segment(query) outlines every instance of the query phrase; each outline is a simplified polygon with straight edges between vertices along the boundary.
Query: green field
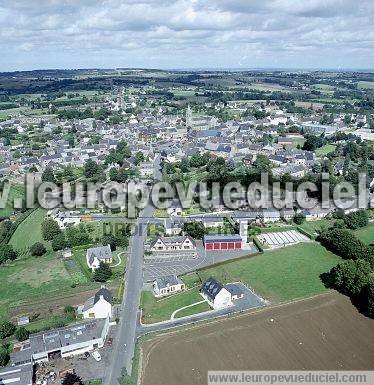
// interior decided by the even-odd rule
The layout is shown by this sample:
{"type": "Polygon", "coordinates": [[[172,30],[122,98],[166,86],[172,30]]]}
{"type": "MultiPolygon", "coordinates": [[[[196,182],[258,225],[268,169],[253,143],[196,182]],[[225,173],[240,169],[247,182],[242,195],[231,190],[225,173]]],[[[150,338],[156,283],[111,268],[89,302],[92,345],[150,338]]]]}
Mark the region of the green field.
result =
{"type": "Polygon", "coordinates": [[[315,152],[317,156],[322,156],[326,155],[331,152],[333,152],[336,148],[336,146],[331,144],[327,144],[317,149],[316,150],[315,152]]]}
{"type": "Polygon", "coordinates": [[[5,309],[10,305],[15,306],[19,303],[29,299],[42,296],[47,292],[49,296],[53,292],[63,291],[66,286],[70,286],[72,282],[69,274],[65,268],[63,262],[55,257],[53,252],[49,252],[40,257],[34,257],[20,258],[9,264],[1,266],[0,271],[0,279],[1,283],[0,296],[0,313],[4,314],[5,309]]]}
{"type": "Polygon", "coordinates": [[[25,197],[25,191],[24,187],[15,185],[11,185],[8,197],[5,203],[5,207],[1,208],[0,209],[0,217],[10,216],[14,210],[14,199],[17,198],[21,198],[21,199],[25,197]]]}
{"type": "Polygon", "coordinates": [[[354,231],[356,236],[363,242],[369,245],[370,244],[374,244],[374,223],[371,223],[367,226],[354,231]]]}
{"type": "MultiPolygon", "coordinates": [[[[14,317],[23,314],[31,316],[36,313],[40,315],[35,322],[30,323],[30,330],[38,330],[52,326],[61,313],[64,306],[79,301],[83,302],[92,294],[91,290],[98,289],[102,283],[92,282],[92,274],[87,265],[85,257],[87,246],[73,248],[73,257],[62,260],[51,249],[50,242],[46,242],[42,239],[41,226],[46,210],[42,208],[37,208],[19,225],[9,242],[16,249],[20,251],[19,258],[12,262],[0,267],[0,280],[2,284],[0,291],[0,315],[4,316],[10,308],[10,316],[14,317]],[[29,247],[37,241],[42,242],[47,246],[47,253],[40,257],[32,257],[28,251],[29,247]],[[49,312],[49,306],[56,308],[53,312],[49,312]]],[[[114,265],[119,265],[112,268],[113,278],[106,284],[112,289],[114,298],[118,299],[126,260],[126,255],[121,248],[113,253],[114,265]],[[122,253],[121,262],[117,254],[122,253]]],[[[86,225],[93,237],[102,235],[103,227],[95,223],[87,223],[86,225]]]]}
{"type": "Polygon", "coordinates": [[[24,251],[36,242],[40,242],[45,243],[46,247],[50,247],[49,243],[43,240],[41,230],[41,224],[47,211],[46,209],[39,207],[30,214],[18,227],[12,236],[9,242],[15,249],[24,251]]]}
{"type": "Polygon", "coordinates": [[[204,312],[210,310],[210,309],[209,305],[205,302],[182,310],[175,315],[175,318],[180,318],[196,314],[204,312]]]}
{"type": "Polygon", "coordinates": [[[359,81],[357,85],[357,88],[362,89],[374,89],[374,82],[366,81],[359,81]]]}
{"type": "Polygon", "coordinates": [[[332,227],[335,221],[332,219],[320,219],[322,220],[308,221],[304,221],[304,223],[299,226],[301,228],[308,232],[309,234],[316,235],[320,232],[329,228],[332,227]]]}
{"type": "MultiPolygon", "coordinates": [[[[141,306],[143,310],[143,314],[142,323],[154,323],[170,319],[171,316],[174,311],[182,307],[201,301],[204,299],[200,296],[198,287],[171,296],[158,299],[154,297],[153,293],[149,291],[143,291],[141,294],[141,306]]],[[[179,317],[198,313],[200,312],[210,310],[209,305],[205,303],[184,310],[177,314],[177,317],[179,317]]]]}
{"type": "Polygon", "coordinates": [[[211,276],[224,283],[240,281],[253,288],[255,292],[264,298],[274,302],[284,301],[309,296],[320,293],[326,290],[320,279],[320,274],[328,271],[340,261],[340,258],[327,250],[319,244],[314,242],[300,244],[272,251],[267,251],[262,254],[202,270],[197,273],[190,273],[180,278],[189,286],[199,285],[211,276]]]}

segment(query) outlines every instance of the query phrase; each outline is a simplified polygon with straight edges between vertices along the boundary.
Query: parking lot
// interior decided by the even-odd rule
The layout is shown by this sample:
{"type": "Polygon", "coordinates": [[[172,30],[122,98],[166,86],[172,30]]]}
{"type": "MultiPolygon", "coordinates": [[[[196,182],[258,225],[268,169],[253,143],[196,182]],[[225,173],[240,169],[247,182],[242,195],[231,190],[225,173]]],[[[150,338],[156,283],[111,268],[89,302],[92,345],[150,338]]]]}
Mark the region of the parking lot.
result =
{"type": "Polygon", "coordinates": [[[268,245],[271,249],[283,247],[296,244],[302,242],[306,242],[310,241],[310,239],[296,230],[289,230],[291,231],[278,232],[266,233],[257,235],[258,240],[264,245],[268,245]]]}
{"type": "Polygon", "coordinates": [[[193,253],[187,253],[175,251],[172,257],[170,252],[167,257],[160,257],[159,255],[155,255],[151,258],[148,256],[144,261],[143,269],[144,275],[144,280],[147,282],[154,280],[156,278],[168,275],[180,275],[200,268],[229,260],[238,258],[258,252],[258,250],[255,246],[251,246],[244,250],[227,250],[205,251],[201,241],[197,241],[197,250],[193,253]]]}

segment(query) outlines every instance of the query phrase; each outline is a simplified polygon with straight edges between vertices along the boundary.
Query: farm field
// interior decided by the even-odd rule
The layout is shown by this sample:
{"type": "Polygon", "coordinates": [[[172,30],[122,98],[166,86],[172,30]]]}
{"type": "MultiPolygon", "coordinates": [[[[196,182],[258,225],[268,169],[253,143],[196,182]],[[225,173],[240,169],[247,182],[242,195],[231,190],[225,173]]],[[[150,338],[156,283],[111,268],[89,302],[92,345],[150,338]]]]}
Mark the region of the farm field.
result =
{"type": "Polygon", "coordinates": [[[374,82],[366,81],[359,81],[357,85],[358,88],[361,89],[374,89],[374,82]]]}
{"type": "MultiPolygon", "coordinates": [[[[143,314],[142,323],[154,323],[170,319],[171,316],[174,311],[180,308],[203,300],[199,293],[199,288],[196,287],[191,290],[188,290],[171,296],[158,299],[154,297],[153,293],[149,291],[143,291],[141,295],[141,306],[143,310],[143,314]]],[[[180,317],[187,315],[195,314],[200,312],[210,310],[209,306],[206,302],[205,304],[197,305],[193,307],[185,309],[185,311],[178,313],[177,316],[180,317]]]]}
{"type": "Polygon", "coordinates": [[[374,370],[374,347],[371,342],[374,338],[373,321],[359,314],[347,298],[335,292],[284,305],[261,309],[237,317],[215,321],[160,335],[145,341],[142,348],[141,385],[165,384],[174,385],[177,377],[179,385],[197,385],[206,384],[207,370],[374,370]]]}
{"type": "Polygon", "coordinates": [[[69,275],[64,266],[62,261],[55,258],[52,252],[47,252],[45,255],[37,258],[35,257],[20,258],[7,265],[2,266],[0,270],[0,280],[2,283],[0,291],[0,309],[3,310],[10,305],[15,306],[25,300],[32,301],[32,297],[39,297],[52,292],[61,291],[67,286],[71,286],[71,280],[69,275]]]}
{"type": "Polygon", "coordinates": [[[374,223],[371,223],[367,226],[354,231],[356,236],[363,242],[369,245],[374,243],[374,223]]]}
{"type": "Polygon", "coordinates": [[[246,284],[254,290],[256,294],[272,302],[285,301],[310,296],[324,292],[326,289],[320,279],[320,274],[328,271],[340,261],[340,258],[327,250],[318,243],[311,242],[265,252],[265,253],[231,262],[214,267],[201,270],[196,273],[190,273],[180,278],[189,286],[199,285],[211,276],[224,283],[240,281],[246,284]]]}

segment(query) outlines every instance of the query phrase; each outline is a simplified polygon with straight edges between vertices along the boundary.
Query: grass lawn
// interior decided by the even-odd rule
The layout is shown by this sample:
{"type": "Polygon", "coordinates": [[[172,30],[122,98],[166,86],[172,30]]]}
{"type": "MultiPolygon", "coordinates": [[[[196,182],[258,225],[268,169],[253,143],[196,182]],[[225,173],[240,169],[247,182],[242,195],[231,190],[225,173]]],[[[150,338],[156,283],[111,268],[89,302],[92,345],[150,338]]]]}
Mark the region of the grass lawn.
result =
{"type": "MultiPolygon", "coordinates": [[[[142,322],[148,324],[162,321],[170,319],[171,316],[174,311],[182,307],[201,301],[203,298],[200,296],[198,287],[171,296],[158,299],[154,297],[153,293],[149,291],[143,291],[141,294],[141,306],[143,310],[143,315],[142,322]]],[[[193,307],[186,309],[184,315],[189,315],[199,313],[199,312],[209,310],[208,303],[203,309],[203,311],[201,306],[197,305],[193,307]]],[[[183,315],[177,314],[179,318],[183,315]]]]}
{"type": "Polygon", "coordinates": [[[289,300],[309,296],[320,293],[326,290],[320,279],[320,274],[328,271],[342,259],[328,251],[318,243],[312,243],[305,243],[276,250],[266,252],[262,254],[228,263],[202,270],[196,273],[190,273],[180,278],[189,286],[199,285],[211,276],[224,283],[236,281],[241,281],[254,289],[255,292],[264,298],[274,302],[289,300]]]}
{"type": "Polygon", "coordinates": [[[206,311],[211,310],[210,307],[207,302],[204,302],[188,308],[182,310],[175,315],[175,318],[180,318],[191,315],[201,313],[206,311]]]}
{"type": "Polygon", "coordinates": [[[19,225],[17,229],[12,236],[9,242],[15,249],[24,251],[36,242],[41,242],[45,244],[47,248],[50,248],[49,242],[44,241],[42,237],[41,228],[41,224],[44,218],[45,214],[47,210],[40,207],[35,210],[19,225]]]}
{"type": "Polygon", "coordinates": [[[354,231],[355,235],[363,242],[367,244],[374,244],[374,223],[370,223],[368,226],[358,229],[354,231]]]}
{"type": "Polygon", "coordinates": [[[156,209],[154,216],[154,217],[163,218],[169,218],[169,216],[166,211],[165,209],[156,209]]]}
{"type": "Polygon", "coordinates": [[[331,144],[327,144],[317,149],[316,150],[315,152],[317,156],[321,156],[326,155],[329,153],[334,151],[336,147],[336,146],[331,144]]]}
{"type": "Polygon", "coordinates": [[[335,221],[332,219],[320,219],[322,220],[309,221],[305,221],[302,225],[301,223],[300,228],[304,229],[304,230],[313,235],[317,235],[318,233],[319,232],[333,226],[333,225],[335,221]]]}

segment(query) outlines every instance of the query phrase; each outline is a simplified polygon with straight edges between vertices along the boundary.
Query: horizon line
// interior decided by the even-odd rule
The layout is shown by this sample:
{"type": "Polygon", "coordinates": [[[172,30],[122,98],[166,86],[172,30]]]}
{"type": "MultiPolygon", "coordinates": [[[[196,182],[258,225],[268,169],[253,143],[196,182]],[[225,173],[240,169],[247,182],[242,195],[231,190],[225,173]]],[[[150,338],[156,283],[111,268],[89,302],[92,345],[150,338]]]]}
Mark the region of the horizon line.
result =
{"type": "Polygon", "coordinates": [[[208,71],[223,72],[235,72],[258,71],[268,71],[275,72],[279,71],[316,72],[374,72],[374,68],[361,68],[347,67],[345,68],[339,67],[294,67],[218,67],[142,67],[66,67],[62,68],[38,68],[18,70],[17,69],[11,70],[0,70],[0,74],[45,71],[90,71],[104,71],[106,70],[119,71],[123,70],[128,71],[161,71],[165,72],[170,71],[185,71],[204,72],[208,71]]]}

